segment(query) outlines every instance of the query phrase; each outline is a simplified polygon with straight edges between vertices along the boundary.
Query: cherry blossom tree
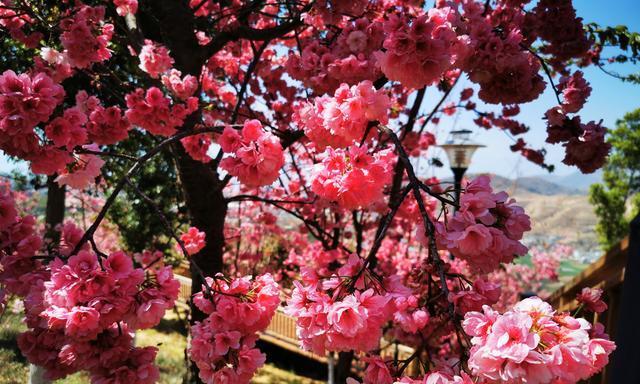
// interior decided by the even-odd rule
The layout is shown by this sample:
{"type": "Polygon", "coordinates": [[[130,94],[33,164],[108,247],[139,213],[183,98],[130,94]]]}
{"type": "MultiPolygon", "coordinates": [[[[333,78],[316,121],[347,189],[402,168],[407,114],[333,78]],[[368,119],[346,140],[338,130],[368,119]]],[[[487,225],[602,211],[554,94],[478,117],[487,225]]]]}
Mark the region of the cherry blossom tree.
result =
{"type": "MultiPolygon", "coordinates": [[[[59,185],[72,191],[91,190],[104,198],[86,229],[62,222],[59,210],[43,230],[22,206],[7,183],[0,188],[0,294],[23,299],[28,329],[18,340],[22,353],[54,380],[83,369],[95,383],[153,383],[158,379],[154,347],[134,347],[133,332],[155,326],[177,298],[179,285],[161,251],[112,247],[118,242],[100,242],[100,232],[124,192],[144,203],[174,247],[189,264],[193,287],[190,315],[192,382],[247,383],[265,359],[255,343],[279,306],[296,318],[301,347],[317,353],[338,352],[347,369],[355,355],[365,363],[364,383],[573,383],[599,373],[616,347],[598,325],[555,310],[539,298],[530,298],[495,311],[502,295],[497,272],[528,252],[521,239],[532,225],[524,210],[503,191],[494,191],[486,175],[466,182],[459,200],[447,184],[424,176],[417,166],[440,137],[438,121],[457,112],[474,114],[478,129],[502,129],[514,137],[513,151],[550,170],[542,151],[530,147],[524,139],[530,128],[516,119],[521,104],[536,100],[549,86],[557,99],[543,116],[550,144],[561,144],[567,152],[563,162],[589,174],[603,165],[609,151],[602,122],[582,121],[579,114],[593,90],[580,68],[608,65],[602,47],[616,45],[627,60],[637,59],[639,39],[628,39],[629,32],[584,25],[569,0],[460,0],[425,2],[398,0],[265,1],[159,0],[68,1],[2,0],[0,6],[4,67],[0,81],[0,149],[7,155],[28,162],[31,173],[49,176],[51,199],[59,185]],[[140,182],[146,168],[165,164],[159,188],[178,192],[189,216],[185,218],[153,197],[161,193],[140,182]],[[383,356],[379,347],[382,339],[411,346],[416,352],[404,361],[383,356]],[[418,361],[421,372],[409,376],[408,365],[418,361]],[[439,94],[437,100],[426,100],[429,88],[439,94]]],[[[598,292],[584,292],[581,300],[597,304],[598,292]]],[[[548,259],[540,258],[541,267],[551,274],[548,259]]],[[[589,304],[584,308],[599,311],[603,305],[589,304]]],[[[345,383],[348,368],[337,380],[345,383]]]]}

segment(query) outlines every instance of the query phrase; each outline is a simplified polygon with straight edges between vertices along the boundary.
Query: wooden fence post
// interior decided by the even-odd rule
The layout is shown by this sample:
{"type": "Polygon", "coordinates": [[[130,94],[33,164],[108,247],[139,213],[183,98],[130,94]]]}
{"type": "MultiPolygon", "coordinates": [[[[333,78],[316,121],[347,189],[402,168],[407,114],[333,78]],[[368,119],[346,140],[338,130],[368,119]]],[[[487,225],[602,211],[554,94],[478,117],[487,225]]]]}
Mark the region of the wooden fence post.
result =
{"type": "Polygon", "coordinates": [[[640,359],[640,313],[640,305],[638,305],[640,297],[640,214],[633,219],[630,225],[629,245],[619,313],[615,339],[618,348],[612,355],[612,359],[609,369],[611,383],[620,384],[640,384],[640,370],[638,366],[640,359]]]}

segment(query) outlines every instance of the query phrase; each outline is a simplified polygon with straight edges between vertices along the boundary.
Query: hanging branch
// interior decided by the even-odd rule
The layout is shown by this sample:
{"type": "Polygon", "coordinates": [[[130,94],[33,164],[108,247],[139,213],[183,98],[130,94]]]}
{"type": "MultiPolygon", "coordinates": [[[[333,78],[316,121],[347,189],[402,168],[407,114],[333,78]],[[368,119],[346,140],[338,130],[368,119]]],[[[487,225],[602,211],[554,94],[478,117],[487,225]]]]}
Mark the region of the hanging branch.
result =
{"type": "Polygon", "coordinates": [[[231,120],[232,125],[237,121],[239,111],[242,104],[244,100],[248,84],[252,77],[254,71],[262,55],[266,48],[269,44],[271,40],[265,40],[258,50],[254,55],[254,57],[248,67],[242,84],[240,90],[238,94],[238,100],[236,104],[232,113],[231,120]]]}
{"type": "MultiPolygon", "coordinates": [[[[423,190],[433,197],[439,196],[431,192],[429,187],[423,184],[418,178],[406,152],[403,147],[399,138],[392,130],[385,126],[378,126],[379,132],[389,135],[394,143],[399,153],[399,157],[404,164],[406,172],[410,182],[407,188],[410,188],[417,202],[425,229],[425,235],[428,240],[428,253],[430,258],[438,273],[441,283],[441,288],[447,298],[449,293],[446,276],[445,263],[440,257],[436,246],[435,237],[436,230],[433,222],[429,216],[421,191],[423,190]]],[[[454,310],[453,303],[449,302],[449,311],[451,316],[454,317],[454,310]]],[[[446,201],[456,205],[443,197],[441,201],[446,201]]]]}
{"type": "Polygon", "coordinates": [[[440,109],[441,105],[444,103],[459,80],[461,76],[458,76],[451,85],[445,92],[439,101],[434,107],[430,113],[425,119],[422,124],[418,133],[422,134],[426,126],[440,109]]]}
{"type": "Polygon", "coordinates": [[[530,48],[523,45],[520,45],[524,48],[538,59],[543,69],[549,80],[553,90],[556,98],[558,102],[558,104],[562,104],[562,102],[559,95],[562,94],[558,90],[554,82],[553,77],[551,71],[548,66],[543,57],[530,48]]]}
{"type": "Polygon", "coordinates": [[[135,175],[142,167],[145,163],[151,159],[166,147],[175,142],[183,138],[203,133],[213,133],[211,132],[221,133],[223,128],[219,126],[182,131],[164,140],[157,145],[142,156],[138,158],[125,175],[119,179],[110,195],[107,199],[101,210],[92,224],[83,235],[69,256],[75,255],[87,241],[93,238],[96,231],[110,208],[114,203],[117,197],[126,184],[128,179],[135,175]]]}
{"type": "Polygon", "coordinates": [[[186,259],[190,260],[191,264],[194,268],[193,268],[202,280],[207,294],[211,297],[213,297],[213,292],[211,287],[207,284],[204,272],[190,256],[183,241],[177,235],[166,216],[153,200],[141,190],[138,186],[131,182],[129,178],[125,176],[125,181],[128,186],[152,208],[157,216],[165,227],[171,238],[173,238],[177,243],[186,259]]]}

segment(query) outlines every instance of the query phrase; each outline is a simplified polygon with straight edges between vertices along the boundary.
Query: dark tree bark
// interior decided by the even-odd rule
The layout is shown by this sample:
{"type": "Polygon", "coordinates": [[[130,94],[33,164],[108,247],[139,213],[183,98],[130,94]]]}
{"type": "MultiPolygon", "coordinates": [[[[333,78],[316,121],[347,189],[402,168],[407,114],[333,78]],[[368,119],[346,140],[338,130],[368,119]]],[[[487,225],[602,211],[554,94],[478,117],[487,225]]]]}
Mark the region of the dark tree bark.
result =
{"type": "MultiPolygon", "coordinates": [[[[186,153],[181,143],[177,142],[172,147],[180,183],[190,218],[190,224],[206,234],[206,246],[197,254],[192,256],[191,261],[192,295],[201,291],[204,281],[194,265],[195,262],[205,276],[212,276],[223,270],[224,226],[227,209],[222,190],[223,186],[216,169],[193,159],[186,153]]],[[[199,45],[194,33],[195,22],[192,10],[188,7],[188,1],[164,0],[149,0],[140,2],[139,22],[142,36],[160,42],[168,47],[175,62],[174,67],[183,73],[198,76],[208,57],[206,51],[199,45]]],[[[190,303],[190,324],[206,319],[206,315],[190,303]]],[[[200,383],[197,366],[190,362],[190,368],[185,381],[191,383],[200,383]]],[[[197,116],[191,116],[182,128],[186,130],[194,127],[197,122],[197,116]]]]}
{"type": "MultiPolygon", "coordinates": [[[[178,142],[172,149],[175,155],[178,172],[190,218],[191,224],[206,234],[206,245],[202,250],[192,257],[191,269],[192,285],[192,295],[201,291],[204,282],[193,263],[197,263],[206,276],[212,276],[223,269],[223,254],[225,241],[224,236],[224,226],[227,210],[227,206],[222,190],[222,183],[219,179],[218,174],[207,165],[192,159],[184,150],[178,142]]],[[[207,316],[190,302],[190,323],[204,320],[207,316]]],[[[200,383],[197,367],[192,362],[187,382],[200,383]]]]}
{"type": "Polygon", "coordinates": [[[206,50],[199,45],[194,32],[196,25],[192,11],[185,0],[146,0],[140,2],[139,22],[144,36],[167,46],[171,52],[171,57],[175,60],[174,67],[184,73],[198,76],[203,65],[208,58],[206,50]]]}
{"type": "Polygon", "coordinates": [[[65,210],[65,186],[59,186],[54,180],[56,175],[47,177],[47,199],[45,217],[45,222],[47,227],[45,237],[54,245],[58,243],[60,239],[60,232],[56,231],[56,227],[63,222],[65,210]]]}
{"type": "Polygon", "coordinates": [[[338,360],[336,366],[335,381],[337,384],[341,384],[345,383],[351,372],[351,367],[354,356],[354,352],[339,352],[338,356],[338,360]]]}
{"type": "Polygon", "coordinates": [[[610,374],[610,383],[640,383],[640,371],[637,364],[640,360],[640,350],[637,345],[640,341],[640,331],[638,327],[640,320],[640,307],[637,303],[640,292],[640,215],[636,215],[630,226],[629,244],[620,306],[615,339],[617,346],[611,357],[611,363],[607,370],[610,374]]]}
{"type": "MultiPolygon", "coordinates": [[[[60,187],[54,180],[57,175],[52,175],[47,178],[47,197],[45,215],[46,232],[44,237],[48,241],[53,248],[56,248],[60,240],[60,232],[55,230],[58,225],[63,223],[65,211],[65,186],[60,187]]],[[[33,384],[49,384],[51,381],[44,378],[44,368],[36,365],[30,364],[29,371],[28,383],[33,384]]]]}
{"type": "MultiPolygon", "coordinates": [[[[194,160],[186,153],[180,144],[173,146],[179,176],[189,214],[191,224],[206,233],[206,246],[198,253],[191,257],[204,272],[207,277],[222,271],[223,265],[222,257],[224,248],[224,224],[227,211],[227,205],[222,192],[222,182],[218,179],[218,174],[205,164],[194,160]]],[[[198,272],[192,269],[193,293],[200,292],[203,282],[198,272]]],[[[192,316],[197,320],[202,320],[206,316],[197,310],[192,316]]]]}

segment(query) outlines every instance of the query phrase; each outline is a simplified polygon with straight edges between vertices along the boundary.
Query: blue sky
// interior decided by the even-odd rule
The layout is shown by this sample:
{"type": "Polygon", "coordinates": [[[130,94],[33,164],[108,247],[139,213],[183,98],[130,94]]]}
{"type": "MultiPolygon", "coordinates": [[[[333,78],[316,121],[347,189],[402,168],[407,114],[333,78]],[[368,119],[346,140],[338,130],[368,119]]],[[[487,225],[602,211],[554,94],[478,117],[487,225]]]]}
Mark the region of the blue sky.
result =
{"type": "MultiPolygon", "coordinates": [[[[476,153],[469,171],[473,173],[490,172],[513,178],[520,176],[545,175],[545,171],[509,150],[512,140],[503,132],[497,129],[487,131],[476,128],[472,121],[475,114],[464,112],[455,117],[442,121],[438,128],[439,137],[443,140],[450,129],[472,128],[476,133],[475,140],[487,146],[476,153]]],[[[590,82],[593,89],[591,96],[580,114],[584,121],[603,119],[605,126],[612,127],[623,114],[640,106],[640,85],[627,84],[602,73],[598,68],[589,68],[585,70],[585,78],[590,82]]],[[[545,147],[548,151],[547,162],[556,165],[556,175],[565,175],[577,172],[576,168],[563,165],[561,161],[564,155],[563,147],[555,145],[545,145],[544,141],[546,136],[545,123],[541,118],[546,110],[557,103],[549,86],[547,91],[536,101],[523,105],[519,119],[531,127],[531,131],[525,135],[525,140],[535,148],[545,147]]],[[[602,25],[627,25],[631,31],[640,31],[640,0],[599,1],[593,0],[573,0],[580,17],[586,22],[596,22],[602,25]]],[[[424,110],[429,111],[439,98],[438,93],[431,89],[426,96],[424,110]]],[[[0,172],[6,172],[16,166],[0,154],[0,172]]],[[[640,67],[618,66],[613,68],[623,73],[640,71],[640,67]]],[[[450,172],[446,167],[434,172],[439,177],[449,177],[450,172]]],[[[468,83],[461,82],[452,94],[457,95],[468,83]]],[[[19,169],[27,169],[22,163],[19,169]]],[[[445,156],[439,156],[443,161],[445,156]]]]}

